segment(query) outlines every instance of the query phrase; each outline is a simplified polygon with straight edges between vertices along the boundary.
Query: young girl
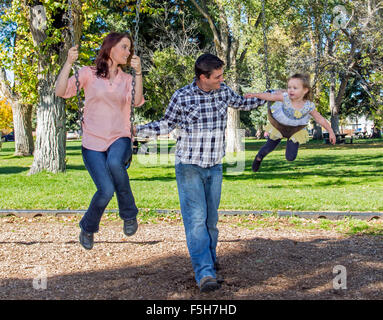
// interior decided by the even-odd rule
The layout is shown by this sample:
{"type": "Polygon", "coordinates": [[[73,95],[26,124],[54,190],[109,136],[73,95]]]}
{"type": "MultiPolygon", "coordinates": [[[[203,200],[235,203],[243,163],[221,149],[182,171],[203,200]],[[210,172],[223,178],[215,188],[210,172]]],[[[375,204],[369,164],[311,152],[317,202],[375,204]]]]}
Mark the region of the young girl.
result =
{"type": "MultiPolygon", "coordinates": [[[[112,32],[105,37],[95,63],[95,67],[85,66],[79,70],[79,76],[80,88],[84,88],[85,100],[83,125],[82,154],[85,166],[98,189],[94,195],[86,212],[80,222],[80,243],[86,249],[92,249],[94,241],[93,233],[98,232],[101,218],[105,209],[116,191],[120,217],[124,220],[123,232],[128,236],[134,235],[138,227],[136,217],[138,212],[130,185],[125,163],[131,157],[131,129],[130,116],[131,108],[144,104],[142,81],[141,65],[139,57],[134,54],[132,37],[128,34],[112,32]],[[134,68],[136,77],[135,86],[135,105],[131,106],[132,96],[132,77],[120,68],[125,65],[130,65],[134,68]]],[[[71,67],[78,57],[77,46],[69,50],[67,60],[61,71],[56,84],[56,95],[65,98],[73,97],[76,93],[76,81],[74,76],[69,78],[71,67]]]]}
{"type": "Polygon", "coordinates": [[[269,119],[274,123],[268,123],[265,130],[268,134],[268,139],[265,145],[259,151],[252,164],[252,171],[257,172],[264,157],[275,149],[283,137],[287,137],[286,156],[287,161],[293,161],[297,156],[299,145],[308,141],[308,133],[305,127],[308,123],[311,117],[329,132],[330,143],[335,144],[336,138],[334,133],[328,121],[319,114],[315,107],[314,103],[310,101],[311,92],[309,76],[302,74],[295,74],[288,79],[288,87],[287,92],[284,90],[266,93],[245,94],[245,98],[257,97],[257,98],[268,101],[277,101],[271,106],[269,115],[273,118],[269,119]]]}

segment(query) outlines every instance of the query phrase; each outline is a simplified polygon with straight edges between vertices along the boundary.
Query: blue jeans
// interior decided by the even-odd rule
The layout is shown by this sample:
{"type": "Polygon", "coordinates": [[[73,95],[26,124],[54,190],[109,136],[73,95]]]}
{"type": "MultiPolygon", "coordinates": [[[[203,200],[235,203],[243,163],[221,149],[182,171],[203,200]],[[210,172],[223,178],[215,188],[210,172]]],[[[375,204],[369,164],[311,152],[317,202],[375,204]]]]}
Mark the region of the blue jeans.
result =
{"type": "Polygon", "coordinates": [[[86,212],[80,222],[80,227],[87,232],[98,232],[100,221],[105,209],[112,198],[115,192],[116,192],[119,209],[119,215],[124,220],[128,220],[135,219],[138,212],[130,185],[129,178],[125,167],[125,163],[132,153],[130,138],[124,137],[115,141],[105,152],[101,152],[87,149],[82,146],[82,153],[84,164],[95,184],[97,188],[97,192],[94,195],[86,212]]]}
{"type": "Polygon", "coordinates": [[[218,230],[217,226],[218,218],[218,209],[221,195],[222,177],[222,163],[208,168],[203,168],[196,165],[179,163],[175,167],[177,184],[181,210],[185,231],[187,245],[191,259],[193,269],[195,273],[195,278],[198,284],[203,277],[208,276],[216,277],[216,272],[214,268],[214,264],[216,260],[216,250],[218,239],[218,230]]]}

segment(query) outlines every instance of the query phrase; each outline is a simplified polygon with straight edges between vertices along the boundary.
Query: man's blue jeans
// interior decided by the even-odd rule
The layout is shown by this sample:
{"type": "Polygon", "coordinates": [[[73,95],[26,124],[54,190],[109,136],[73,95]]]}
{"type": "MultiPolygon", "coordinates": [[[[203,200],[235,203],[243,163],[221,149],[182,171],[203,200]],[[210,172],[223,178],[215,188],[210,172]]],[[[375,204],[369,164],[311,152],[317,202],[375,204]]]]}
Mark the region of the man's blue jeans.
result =
{"type": "Polygon", "coordinates": [[[218,218],[218,209],[221,195],[222,177],[222,163],[208,168],[203,168],[197,165],[178,163],[175,167],[177,184],[181,209],[184,225],[187,245],[195,274],[195,278],[198,284],[203,277],[208,276],[216,277],[216,272],[214,268],[214,264],[216,260],[216,250],[218,239],[218,230],[217,226],[218,218]]]}
{"type": "Polygon", "coordinates": [[[101,152],[87,149],[82,146],[82,154],[84,163],[97,188],[97,190],[92,199],[88,209],[80,222],[80,227],[87,232],[98,232],[100,221],[106,207],[116,191],[119,210],[119,215],[124,220],[128,220],[135,219],[138,212],[130,185],[129,178],[125,167],[125,163],[132,153],[130,138],[124,137],[115,141],[105,152],[101,152]]]}

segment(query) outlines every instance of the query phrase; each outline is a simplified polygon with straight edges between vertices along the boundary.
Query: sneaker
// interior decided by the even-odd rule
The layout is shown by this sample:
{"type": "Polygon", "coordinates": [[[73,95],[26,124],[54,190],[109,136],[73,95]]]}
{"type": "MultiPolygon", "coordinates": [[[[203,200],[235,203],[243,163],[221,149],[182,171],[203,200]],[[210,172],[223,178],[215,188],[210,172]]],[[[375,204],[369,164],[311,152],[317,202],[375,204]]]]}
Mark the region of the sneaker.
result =
{"type": "Polygon", "coordinates": [[[258,156],[256,156],[253,162],[252,166],[252,170],[253,172],[257,172],[258,171],[262,161],[262,159],[260,160],[258,160],[258,156]]]}
{"type": "Polygon", "coordinates": [[[199,285],[201,293],[206,292],[214,291],[220,288],[221,286],[217,281],[217,279],[212,277],[213,276],[207,276],[203,278],[202,278],[199,285]]]}
{"type": "Polygon", "coordinates": [[[90,250],[93,248],[94,240],[94,233],[90,233],[86,232],[81,229],[80,236],[79,235],[79,240],[81,244],[85,249],[90,250]]]}
{"type": "Polygon", "coordinates": [[[125,235],[130,236],[134,235],[136,232],[138,228],[138,226],[137,219],[133,219],[131,220],[124,220],[124,224],[123,229],[125,235]]]}

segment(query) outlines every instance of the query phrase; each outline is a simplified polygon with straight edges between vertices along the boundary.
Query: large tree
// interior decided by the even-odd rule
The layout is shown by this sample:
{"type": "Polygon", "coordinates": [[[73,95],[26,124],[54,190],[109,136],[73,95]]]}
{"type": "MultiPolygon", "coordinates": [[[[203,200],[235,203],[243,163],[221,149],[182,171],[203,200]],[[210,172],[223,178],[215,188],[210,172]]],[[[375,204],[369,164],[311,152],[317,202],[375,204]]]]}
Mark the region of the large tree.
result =
{"type": "Polygon", "coordinates": [[[153,4],[156,11],[153,15],[143,15],[142,20],[142,29],[140,33],[140,46],[139,51],[141,56],[145,74],[144,83],[145,94],[151,98],[146,101],[145,105],[137,110],[137,114],[144,117],[147,120],[154,120],[162,117],[171,98],[175,90],[184,86],[191,82],[194,76],[194,63],[197,56],[201,54],[201,49],[205,45],[204,41],[200,39],[200,33],[203,32],[203,28],[189,11],[184,9],[184,5],[183,1],[165,1],[162,3],[157,3],[153,4]]]}
{"type": "Polygon", "coordinates": [[[13,118],[13,128],[15,135],[15,156],[27,156],[32,155],[34,148],[32,132],[32,114],[33,104],[24,104],[18,93],[15,92],[9,82],[6,76],[5,69],[0,68],[0,94],[7,98],[8,103],[11,105],[13,118]]]}
{"type": "MultiPolygon", "coordinates": [[[[226,79],[229,85],[237,92],[239,88],[238,81],[238,65],[245,54],[246,50],[246,46],[242,47],[243,52],[239,52],[240,46],[240,37],[244,30],[247,23],[243,21],[243,17],[250,14],[245,10],[254,9],[254,7],[246,6],[247,2],[237,1],[215,0],[208,1],[206,0],[190,0],[208,23],[213,36],[215,48],[217,55],[225,64],[227,72],[226,79]]],[[[241,151],[241,136],[239,131],[240,123],[240,111],[229,107],[228,113],[227,134],[227,143],[226,152],[232,152],[241,151]]]]}
{"type": "MultiPolygon", "coordinates": [[[[71,44],[71,39],[68,28],[63,28],[68,25],[65,14],[67,10],[67,2],[49,1],[43,1],[40,3],[24,0],[23,7],[32,35],[35,50],[37,54],[37,68],[38,90],[39,100],[37,106],[36,147],[33,163],[29,173],[32,174],[45,170],[55,173],[65,171],[66,167],[65,161],[66,151],[65,106],[65,101],[55,96],[55,83],[59,70],[58,66],[62,65],[66,59],[66,54],[71,44]],[[59,29],[61,31],[60,35],[56,34],[59,29]]],[[[82,3],[78,0],[72,0],[73,6],[73,21],[75,38],[77,43],[80,38],[82,30],[82,3]]]]}
{"type": "Polygon", "coordinates": [[[33,104],[36,100],[35,79],[35,71],[31,57],[31,52],[26,50],[28,39],[20,33],[17,33],[16,23],[11,19],[14,15],[13,10],[12,1],[1,1],[2,14],[0,16],[0,24],[1,28],[0,37],[0,95],[6,97],[12,108],[13,120],[13,127],[15,134],[15,155],[20,156],[27,156],[32,155],[34,148],[32,133],[32,116],[33,104]],[[8,78],[6,74],[6,69],[13,73],[13,84],[8,78]]]}
{"type": "MultiPolygon", "coordinates": [[[[382,25],[382,9],[383,1],[367,0],[346,1],[341,6],[337,0],[293,0],[285,15],[286,19],[279,20],[278,24],[284,24],[293,41],[288,60],[288,69],[292,71],[302,71],[311,73],[314,87],[314,101],[322,113],[329,111],[331,118],[331,124],[335,132],[339,132],[339,121],[342,116],[340,107],[344,99],[350,99],[346,95],[352,93],[346,89],[350,82],[360,81],[364,86],[365,90],[379,92],[372,79],[381,69],[381,60],[378,49],[383,41],[380,32],[382,25]]],[[[374,103],[374,99],[370,98],[370,103],[374,103]]]]}
{"type": "MultiPolygon", "coordinates": [[[[383,1],[369,0],[356,0],[345,3],[345,6],[340,6],[335,2],[331,2],[329,6],[329,16],[331,20],[329,26],[325,32],[327,45],[323,57],[327,64],[325,76],[326,74],[329,84],[329,102],[331,113],[331,126],[335,132],[339,132],[340,109],[342,102],[346,97],[346,89],[350,80],[355,79],[362,82],[366,91],[370,93],[372,85],[367,75],[375,72],[372,69],[364,73],[360,73],[361,67],[366,65],[365,61],[382,61],[376,58],[379,56],[378,48],[382,45],[381,29],[382,23],[383,1]]],[[[369,64],[369,68],[374,68],[377,72],[381,72],[381,62],[375,65],[369,64]]],[[[375,103],[372,98],[369,103],[375,103]]]]}
{"type": "MultiPolygon", "coordinates": [[[[7,13],[10,22],[16,26],[15,34],[17,39],[14,41],[12,54],[5,53],[1,58],[6,57],[15,76],[15,85],[9,92],[15,93],[32,104],[35,102],[36,108],[36,140],[33,164],[29,173],[33,174],[45,170],[52,172],[60,172],[65,171],[66,123],[65,107],[68,103],[72,109],[77,107],[74,103],[55,96],[55,82],[73,39],[77,43],[81,43],[79,64],[91,64],[102,39],[106,33],[113,30],[122,31],[130,29],[135,15],[135,3],[124,1],[88,0],[72,0],[72,18],[74,37],[70,35],[68,19],[68,0],[19,0],[7,1],[3,0],[0,4],[11,6],[7,13]]],[[[2,81],[2,87],[6,87],[6,81],[2,81]]],[[[144,10],[147,6],[141,5],[144,10]]],[[[19,115],[23,112],[14,112],[19,115]]]]}

